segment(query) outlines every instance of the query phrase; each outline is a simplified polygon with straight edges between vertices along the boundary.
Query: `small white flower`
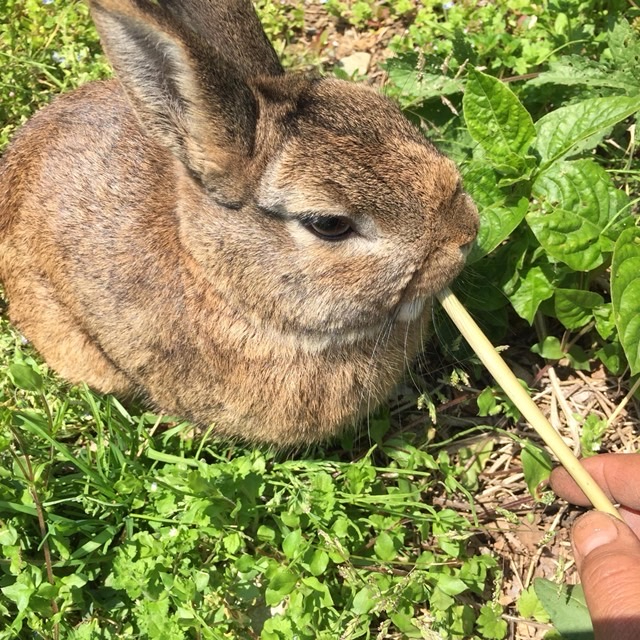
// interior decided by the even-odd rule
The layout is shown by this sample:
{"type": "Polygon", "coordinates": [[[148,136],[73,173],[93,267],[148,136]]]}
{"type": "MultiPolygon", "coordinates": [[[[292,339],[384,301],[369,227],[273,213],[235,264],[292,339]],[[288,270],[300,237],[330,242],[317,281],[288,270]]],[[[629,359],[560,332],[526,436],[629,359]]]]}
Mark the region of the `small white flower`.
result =
{"type": "Polygon", "coordinates": [[[178,530],[176,527],[172,527],[169,531],[169,536],[173,538],[178,536],[178,530]]]}
{"type": "Polygon", "coordinates": [[[157,483],[156,482],[152,482],[149,489],[150,492],[153,492],[157,491],[158,487],[157,483]]]}

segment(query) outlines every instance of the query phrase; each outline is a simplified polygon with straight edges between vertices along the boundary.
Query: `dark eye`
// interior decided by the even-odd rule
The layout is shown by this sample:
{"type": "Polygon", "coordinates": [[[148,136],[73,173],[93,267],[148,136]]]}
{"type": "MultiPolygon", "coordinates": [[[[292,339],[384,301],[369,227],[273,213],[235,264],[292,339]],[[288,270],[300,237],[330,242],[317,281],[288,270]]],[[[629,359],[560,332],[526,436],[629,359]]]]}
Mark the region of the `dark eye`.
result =
{"type": "Polygon", "coordinates": [[[339,216],[329,216],[327,217],[316,217],[309,221],[304,223],[306,228],[319,237],[326,240],[340,240],[349,236],[353,231],[350,219],[339,216]]]}

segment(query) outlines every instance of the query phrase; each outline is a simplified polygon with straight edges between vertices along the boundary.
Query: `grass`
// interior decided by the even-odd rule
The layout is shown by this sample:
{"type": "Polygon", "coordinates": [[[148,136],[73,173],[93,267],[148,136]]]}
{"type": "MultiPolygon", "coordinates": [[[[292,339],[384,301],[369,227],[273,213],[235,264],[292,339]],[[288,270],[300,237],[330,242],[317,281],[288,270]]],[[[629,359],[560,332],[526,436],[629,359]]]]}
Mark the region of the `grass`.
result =
{"type": "MultiPolygon", "coordinates": [[[[2,313],[0,330],[0,638],[214,638],[308,639],[395,638],[530,638],[553,632],[543,606],[544,590],[532,587],[534,574],[566,583],[576,578],[564,565],[567,537],[558,531],[565,514],[538,485],[547,476],[551,461],[518,423],[519,413],[491,383],[454,330],[441,318],[427,365],[419,363],[387,407],[369,419],[365,432],[308,451],[280,452],[218,441],[212,432],[194,440],[189,424],[61,382],[2,313]]],[[[461,164],[467,186],[480,205],[486,232],[460,287],[465,302],[494,340],[511,344],[510,359],[532,386],[542,385],[540,404],[586,454],[602,446],[621,450],[634,444],[637,409],[633,398],[620,419],[612,415],[619,388],[629,385],[629,352],[614,305],[629,289],[609,291],[609,271],[624,273],[624,238],[635,233],[638,161],[624,100],[640,91],[635,69],[638,11],[624,2],[557,1],[534,5],[515,0],[486,3],[419,3],[409,0],[316,3],[305,15],[296,3],[262,0],[256,3],[275,46],[289,67],[315,66],[331,73],[336,41],[369,34],[374,54],[369,80],[384,87],[461,164]],[[607,186],[612,218],[602,224],[625,220],[589,264],[573,264],[544,234],[545,211],[532,209],[531,202],[548,198],[549,145],[534,128],[561,108],[577,109],[591,98],[612,100],[621,118],[595,127],[590,145],[567,151],[556,167],[607,186]],[[515,118],[528,133],[518,148],[504,135],[504,149],[477,123],[491,124],[499,134],[515,118]],[[507,110],[493,122],[482,109],[482,96],[498,100],[507,110]],[[557,402],[581,415],[577,425],[558,415],[557,402]],[[500,164],[506,152],[513,159],[509,168],[500,164]],[[572,390],[581,381],[582,400],[572,390]]],[[[0,13],[0,145],[4,146],[17,126],[57,93],[110,74],[84,5],[74,1],[6,0],[0,13]]]]}

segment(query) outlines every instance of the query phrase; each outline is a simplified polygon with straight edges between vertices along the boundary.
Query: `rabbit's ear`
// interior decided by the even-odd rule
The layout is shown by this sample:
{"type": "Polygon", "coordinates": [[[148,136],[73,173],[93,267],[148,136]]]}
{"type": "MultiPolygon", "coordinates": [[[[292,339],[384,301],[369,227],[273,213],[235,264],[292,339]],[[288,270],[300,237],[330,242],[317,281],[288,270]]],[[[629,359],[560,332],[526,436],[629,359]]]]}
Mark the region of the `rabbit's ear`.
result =
{"type": "Polygon", "coordinates": [[[205,186],[229,205],[241,200],[244,189],[242,177],[235,174],[252,154],[255,138],[258,110],[256,98],[248,83],[254,77],[282,75],[283,70],[264,32],[249,0],[88,0],[105,50],[128,94],[145,130],[174,153],[205,186]]]}

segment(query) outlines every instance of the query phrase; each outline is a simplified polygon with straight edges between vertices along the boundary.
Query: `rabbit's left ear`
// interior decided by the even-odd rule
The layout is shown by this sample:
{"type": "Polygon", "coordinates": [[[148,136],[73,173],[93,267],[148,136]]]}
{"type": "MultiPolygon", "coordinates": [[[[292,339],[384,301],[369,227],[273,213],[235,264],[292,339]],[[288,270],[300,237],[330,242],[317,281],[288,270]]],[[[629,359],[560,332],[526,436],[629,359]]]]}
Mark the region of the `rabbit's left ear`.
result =
{"type": "Polygon", "coordinates": [[[241,200],[245,187],[241,169],[245,168],[254,148],[258,111],[257,99],[249,85],[251,78],[282,75],[283,70],[264,32],[249,0],[88,0],[105,50],[127,92],[145,131],[170,150],[212,193],[231,206],[241,200]]]}

